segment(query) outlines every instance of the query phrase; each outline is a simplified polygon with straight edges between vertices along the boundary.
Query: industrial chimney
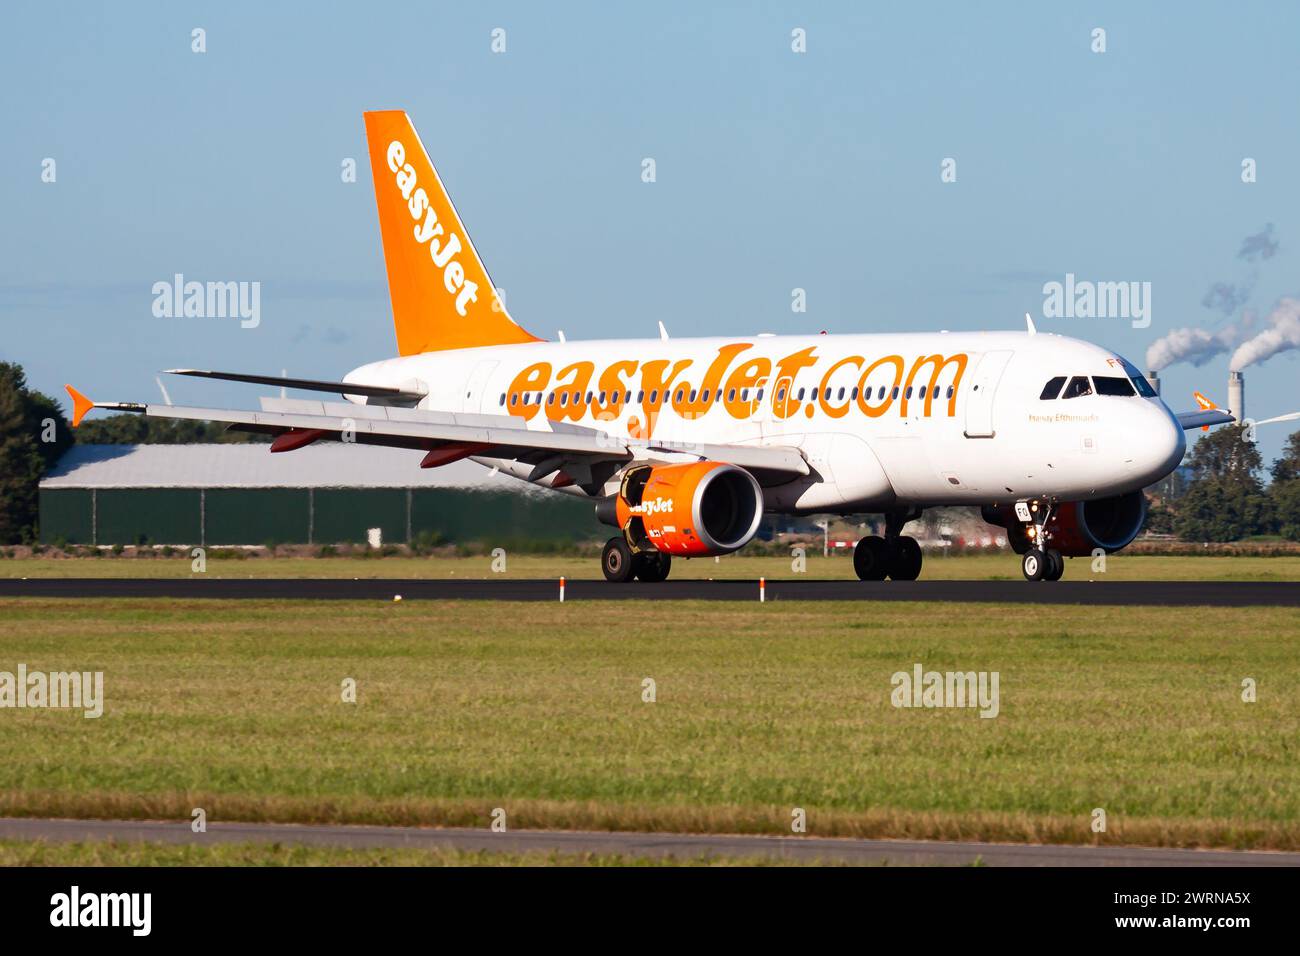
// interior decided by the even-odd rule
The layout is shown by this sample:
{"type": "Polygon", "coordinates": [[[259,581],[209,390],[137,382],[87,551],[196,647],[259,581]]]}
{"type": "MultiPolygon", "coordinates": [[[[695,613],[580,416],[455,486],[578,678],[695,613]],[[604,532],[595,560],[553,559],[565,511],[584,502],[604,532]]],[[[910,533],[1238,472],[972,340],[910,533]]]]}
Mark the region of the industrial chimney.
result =
{"type": "Polygon", "coordinates": [[[1151,370],[1146,373],[1146,378],[1157,396],[1159,396],[1161,392],[1161,385],[1157,370],[1151,370]]]}
{"type": "Polygon", "coordinates": [[[1243,373],[1239,371],[1231,371],[1228,386],[1228,398],[1229,410],[1238,423],[1244,422],[1244,380],[1243,373]]]}

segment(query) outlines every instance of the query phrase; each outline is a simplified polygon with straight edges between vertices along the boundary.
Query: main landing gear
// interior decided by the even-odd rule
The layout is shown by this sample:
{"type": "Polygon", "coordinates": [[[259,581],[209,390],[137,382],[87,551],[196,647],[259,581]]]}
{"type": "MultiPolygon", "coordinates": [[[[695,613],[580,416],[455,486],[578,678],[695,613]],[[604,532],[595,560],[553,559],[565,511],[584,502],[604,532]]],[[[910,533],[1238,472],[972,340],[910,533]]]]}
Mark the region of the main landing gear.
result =
{"type": "Polygon", "coordinates": [[[1062,577],[1064,570],[1064,558],[1058,550],[1049,547],[1051,534],[1048,525],[1055,507],[1055,501],[1018,502],[1016,506],[1017,517],[1029,527],[1024,530],[1031,546],[1022,554],[1022,573],[1028,581],[1057,581],[1062,577]]]}
{"type": "Polygon", "coordinates": [[[622,535],[610,538],[602,552],[602,569],[607,582],[626,582],[635,578],[648,583],[663,582],[669,575],[671,564],[671,555],[657,550],[633,552],[622,535]]]}
{"type": "Polygon", "coordinates": [[[887,577],[893,580],[916,580],[922,568],[923,554],[917,541],[909,536],[901,536],[901,530],[906,523],[920,516],[921,508],[886,513],[886,537],[872,535],[862,538],[855,547],[853,558],[855,571],[861,580],[883,580],[887,577]]]}

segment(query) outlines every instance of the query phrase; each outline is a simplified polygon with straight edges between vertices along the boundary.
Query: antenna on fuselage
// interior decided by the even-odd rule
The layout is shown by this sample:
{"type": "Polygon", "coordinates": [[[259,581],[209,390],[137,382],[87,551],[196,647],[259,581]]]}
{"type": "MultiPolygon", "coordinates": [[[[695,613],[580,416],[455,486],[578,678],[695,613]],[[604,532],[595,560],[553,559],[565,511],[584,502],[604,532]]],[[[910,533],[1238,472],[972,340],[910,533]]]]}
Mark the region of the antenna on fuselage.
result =
{"type": "Polygon", "coordinates": [[[1035,335],[1037,330],[1033,321],[1029,313],[1025,312],[1025,318],[1027,325],[1027,334],[1031,335],[1035,335]]]}
{"type": "Polygon", "coordinates": [[[661,340],[667,341],[670,338],[667,331],[661,319],[658,323],[658,326],[661,340]]]}

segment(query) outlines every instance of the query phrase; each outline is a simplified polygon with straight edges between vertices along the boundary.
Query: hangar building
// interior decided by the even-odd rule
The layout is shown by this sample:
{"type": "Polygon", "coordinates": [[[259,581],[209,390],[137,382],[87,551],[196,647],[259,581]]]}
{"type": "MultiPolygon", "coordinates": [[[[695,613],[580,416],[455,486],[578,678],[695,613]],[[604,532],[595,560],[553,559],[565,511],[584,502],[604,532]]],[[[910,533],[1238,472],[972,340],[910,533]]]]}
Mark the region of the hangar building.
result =
{"type": "Polygon", "coordinates": [[[220,546],[228,545],[365,543],[368,528],[381,528],[383,543],[410,543],[426,531],[449,543],[567,542],[604,538],[589,502],[538,488],[465,460],[428,471],[418,468],[422,451],[326,442],[287,453],[271,454],[267,444],[74,445],[39,484],[41,542],[98,545],[139,544],[220,546]]]}

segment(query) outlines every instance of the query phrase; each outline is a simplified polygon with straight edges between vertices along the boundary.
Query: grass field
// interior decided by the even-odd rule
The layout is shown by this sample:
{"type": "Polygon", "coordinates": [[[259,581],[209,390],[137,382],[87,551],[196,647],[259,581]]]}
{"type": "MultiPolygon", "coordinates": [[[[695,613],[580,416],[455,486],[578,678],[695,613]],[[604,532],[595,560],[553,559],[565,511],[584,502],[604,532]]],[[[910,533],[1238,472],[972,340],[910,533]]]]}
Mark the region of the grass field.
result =
{"type": "Polygon", "coordinates": [[[0,841],[0,866],[426,866],[605,866],[770,866],[807,865],[796,862],[757,858],[725,858],[717,857],[665,858],[633,857],[611,854],[514,853],[491,851],[392,849],[352,849],[245,843],[198,846],[109,841],[103,842],[47,843],[40,841],[0,841]]]}
{"type": "MultiPolygon", "coordinates": [[[[282,558],[209,558],[204,575],[193,574],[190,557],[154,558],[40,558],[0,560],[0,577],[178,577],[247,578],[251,577],[476,579],[511,578],[591,579],[601,577],[598,557],[507,556],[505,574],[494,573],[492,557],[282,558]]],[[[1091,558],[1068,559],[1065,580],[1223,580],[1300,582],[1300,557],[1207,556],[1203,557],[1127,555],[1121,553],[1107,557],[1105,572],[1093,572],[1091,558]]],[[[818,553],[808,556],[804,573],[793,572],[790,558],[736,556],[673,561],[672,579],[722,579],[854,579],[852,563],[848,556],[824,558],[818,553]]],[[[967,579],[1022,580],[1018,555],[1010,553],[959,557],[927,556],[921,580],[967,579]]]]}
{"type": "Polygon", "coordinates": [[[516,605],[476,602],[362,603],[8,599],[0,602],[0,670],[103,670],[106,713],[97,721],[69,711],[0,709],[0,815],[188,819],[201,806],[211,819],[487,826],[494,808],[505,809],[511,827],[789,833],[792,809],[804,808],[812,835],[1300,849],[1300,697],[1300,613],[1293,609],[1055,607],[828,603],[811,606],[681,602],[669,614],[652,602],[516,605]],[[999,672],[1000,714],[984,720],[972,709],[903,709],[890,706],[891,675],[919,663],[927,669],[999,672]],[[1241,701],[1244,678],[1258,683],[1258,703],[1241,701]],[[340,700],[344,678],[357,681],[357,703],[340,700]],[[1090,829],[1095,807],[1108,814],[1105,833],[1090,829]],[[642,701],[644,679],[656,681],[656,702],[642,701]]]}

